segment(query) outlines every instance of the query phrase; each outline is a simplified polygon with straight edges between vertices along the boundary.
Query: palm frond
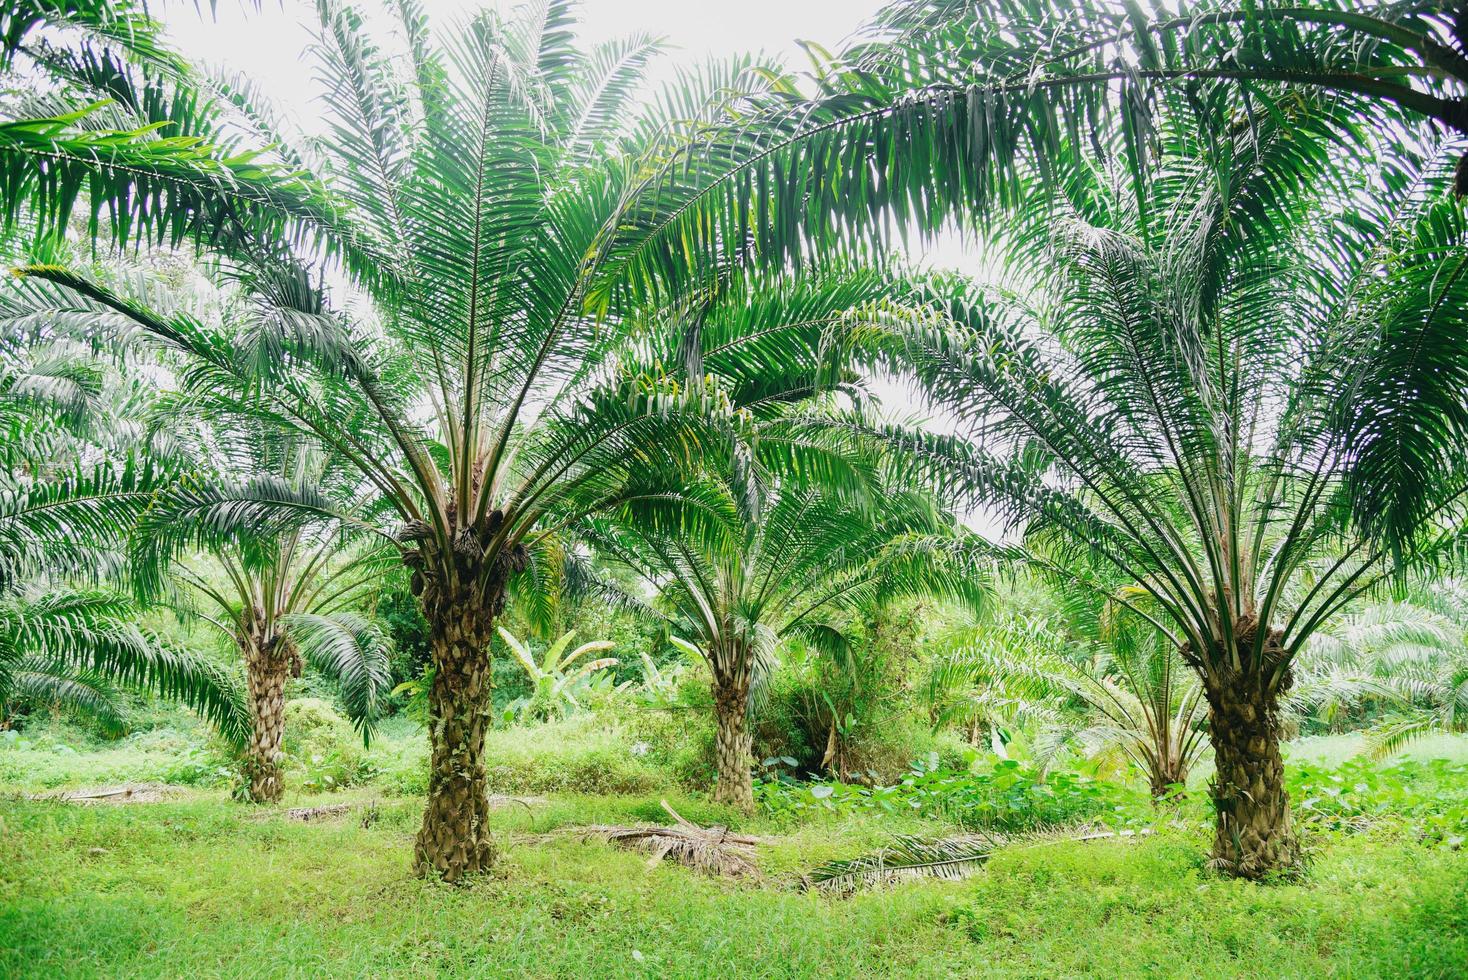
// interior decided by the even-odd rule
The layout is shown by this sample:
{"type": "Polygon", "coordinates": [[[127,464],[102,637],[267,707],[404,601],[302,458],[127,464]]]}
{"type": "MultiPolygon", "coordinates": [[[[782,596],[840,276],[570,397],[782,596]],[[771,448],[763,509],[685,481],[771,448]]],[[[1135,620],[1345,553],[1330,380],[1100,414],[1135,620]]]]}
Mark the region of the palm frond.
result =
{"type": "Polygon", "coordinates": [[[0,650],[63,672],[85,671],[115,684],[151,691],[165,698],[179,700],[201,714],[229,741],[243,746],[248,734],[249,722],[242,687],[235,678],[211,661],[165,642],[131,622],[131,606],[124,596],[98,591],[53,591],[30,599],[8,599],[0,607],[0,650]]]}
{"type": "Polygon", "coordinates": [[[336,683],[348,716],[361,734],[365,745],[369,744],[392,688],[391,642],[379,626],[362,615],[349,612],[337,612],[329,615],[298,611],[282,616],[279,621],[303,657],[311,666],[336,683]]]}

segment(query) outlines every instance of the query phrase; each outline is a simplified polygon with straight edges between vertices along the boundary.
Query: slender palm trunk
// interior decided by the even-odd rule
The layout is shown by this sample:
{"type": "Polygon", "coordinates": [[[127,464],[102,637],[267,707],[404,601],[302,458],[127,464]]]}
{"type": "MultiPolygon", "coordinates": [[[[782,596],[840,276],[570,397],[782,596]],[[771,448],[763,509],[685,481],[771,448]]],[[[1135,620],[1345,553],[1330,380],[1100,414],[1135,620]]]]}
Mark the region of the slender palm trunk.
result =
{"type": "Polygon", "coordinates": [[[1166,798],[1177,798],[1168,796],[1174,792],[1173,786],[1185,784],[1188,777],[1188,769],[1185,762],[1171,755],[1160,755],[1151,760],[1149,768],[1149,780],[1152,799],[1156,802],[1166,798]]]}
{"type": "Polygon", "coordinates": [[[1280,748],[1280,699],[1291,679],[1288,669],[1280,669],[1282,655],[1277,636],[1269,636],[1259,663],[1252,662],[1252,629],[1239,629],[1240,667],[1235,669],[1227,660],[1204,673],[1204,687],[1210,710],[1210,736],[1215,751],[1216,771],[1211,790],[1216,812],[1216,833],[1212,856],[1214,867],[1238,877],[1252,879],[1299,867],[1300,849],[1292,827],[1280,748]]]}
{"type": "Polygon", "coordinates": [[[494,620],[492,610],[476,604],[448,610],[431,622],[431,650],[435,671],[429,693],[430,773],[427,804],[415,847],[414,871],[419,874],[437,876],[449,882],[490,869],[497,855],[488,824],[488,793],[483,753],[485,733],[491,723],[490,631],[494,620]]]}
{"type": "Polygon", "coordinates": [[[717,779],[713,798],[717,802],[729,804],[744,812],[752,812],[754,805],[751,770],[752,754],[752,734],[749,730],[747,717],[750,691],[750,673],[746,658],[737,657],[732,664],[714,670],[714,694],[716,717],[716,761],[717,779]]]}
{"type": "Polygon", "coordinates": [[[251,636],[242,639],[241,644],[245,658],[251,733],[246,755],[245,768],[248,781],[248,798],[255,803],[276,803],[283,796],[282,747],[284,720],[285,687],[290,672],[291,658],[285,644],[251,636]]]}

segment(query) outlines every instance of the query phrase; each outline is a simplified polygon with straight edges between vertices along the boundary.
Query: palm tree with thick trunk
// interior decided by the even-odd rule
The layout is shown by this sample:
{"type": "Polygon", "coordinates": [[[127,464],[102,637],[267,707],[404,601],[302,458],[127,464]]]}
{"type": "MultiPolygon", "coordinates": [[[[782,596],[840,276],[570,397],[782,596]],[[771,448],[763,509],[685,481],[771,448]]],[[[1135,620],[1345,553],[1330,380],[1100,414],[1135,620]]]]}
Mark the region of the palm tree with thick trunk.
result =
{"type": "MultiPolygon", "coordinates": [[[[898,484],[843,485],[756,465],[708,472],[680,487],[649,487],[614,512],[586,523],[582,532],[607,557],[623,562],[660,589],[710,667],[716,726],[714,800],[748,811],[753,809],[751,695],[775,667],[779,644],[794,637],[837,659],[859,657],[841,628],[842,614],[897,595],[942,595],[976,604],[983,602],[985,549],[955,533],[953,521],[916,487],[898,484]]],[[[854,452],[849,466],[856,473],[872,472],[872,464],[854,452]]]]}
{"type": "MultiPolygon", "coordinates": [[[[1163,133],[1164,156],[1140,199],[1131,180],[1118,177],[1110,194],[1088,196],[1038,230],[1054,270],[1029,301],[996,296],[952,300],[944,308],[962,327],[912,335],[908,353],[933,397],[965,419],[982,446],[952,447],[983,497],[1008,509],[1048,546],[1019,550],[1034,566],[1065,575],[1069,564],[1052,555],[1053,542],[1107,564],[1144,591],[1147,601],[1128,606],[1168,636],[1201,680],[1216,761],[1214,865],[1251,879],[1298,866],[1299,846],[1290,819],[1279,746],[1282,702],[1293,682],[1295,658],[1320,625],[1382,582],[1442,553],[1456,531],[1468,490],[1461,452],[1468,432],[1468,330],[1462,214],[1451,194],[1453,143],[1424,158],[1384,151],[1379,170],[1349,174],[1334,194],[1295,141],[1288,115],[1229,130],[1179,123],[1163,133]]],[[[1078,585],[1105,586],[1087,575],[1070,573],[1078,585]]]]}
{"type": "Polygon", "coordinates": [[[216,627],[238,651],[245,667],[251,728],[245,755],[248,799],[258,803],[278,803],[283,793],[282,751],[286,684],[308,664],[338,685],[347,714],[368,741],[391,687],[388,642],[366,609],[386,570],[397,563],[397,554],[378,536],[361,531],[366,522],[361,503],[351,499],[339,468],[310,446],[265,430],[203,440],[213,461],[213,475],[169,489],[148,510],[134,531],[129,574],[145,595],[168,595],[182,615],[193,615],[216,627]],[[241,501],[275,497],[356,521],[343,527],[339,520],[261,525],[253,509],[238,507],[241,501]]]}

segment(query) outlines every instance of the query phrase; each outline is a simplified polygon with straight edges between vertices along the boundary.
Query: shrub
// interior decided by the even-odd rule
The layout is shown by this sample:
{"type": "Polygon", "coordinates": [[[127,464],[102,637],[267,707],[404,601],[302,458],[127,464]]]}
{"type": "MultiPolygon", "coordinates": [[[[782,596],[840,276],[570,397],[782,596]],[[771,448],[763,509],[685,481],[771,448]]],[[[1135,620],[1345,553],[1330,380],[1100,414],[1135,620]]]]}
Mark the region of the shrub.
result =
{"type": "Polygon", "coordinates": [[[533,727],[518,727],[492,731],[487,737],[485,755],[491,792],[518,794],[558,792],[599,793],[647,793],[670,784],[669,776],[654,765],[653,745],[641,739],[635,727],[614,716],[579,714],[561,720],[533,727]]]}
{"type": "MultiPolygon", "coordinates": [[[[648,793],[684,785],[702,790],[708,784],[696,778],[705,757],[712,759],[712,721],[701,712],[636,710],[625,703],[599,714],[579,714],[551,723],[491,730],[486,736],[485,758],[491,791],[518,795],[556,792],[579,793],[648,793]]],[[[393,723],[390,736],[376,742],[365,757],[377,772],[376,783],[385,795],[423,794],[427,784],[427,736],[404,721],[393,723]]]]}
{"type": "Polygon", "coordinates": [[[756,788],[756,798],[765,809],[775,815],[825,811],[839,813],[878,810],[890,813],[909,812],[945,819],[967,829],[1018,832],[1090,821],[1116,826],[1140,825],[1152,819],[1151,807],[1140,792],[1066,771],[1052,772],[1045,776],[1014,761],[1001,761],[985,772],[938,769],[936,756],[924,764],[915,764],[903,779],[894,785],[870,787],[831,782],[800,784],[786,779],[762,780],[756,788]]]}
{"type": "Polygon", "coordinates": [[[1360,758],[1349,760],[1336,769],[1296,764],[1286,768],[1286,782],[1297,820],[1326,830],[1361,831],[1384,822],[1399,824],[1426,841],[1445,841],[1456,847],[1468,839],[1468,763],[1435,760],[1428,762],[1405,761],[1383,766],[1360,758]]]}
{"type": "Polygon", "coordinates": [[[208,748],[189,746],[163,771],[163,780],[169,784],[199,787],[228,787],[234,792],[241,790],[246,784],[238,768],[227,758],[208,748]]]}
{"type": "Polygon", "coordinates": [[[787,667],[774,673],[757,702],[752,724],[753,752],[757,760],[774,756],[794,757],[801,771],[813,773],[818,771],[824,747],[824,731],[818,740],[806,724],[804,703],[811,694],[811,684],[787,667]]]}
{"type": "Polygon", "coordinates": [[[326,702],[316,698],[302,698],[287,702],[285,710],[285,729],[282,747],[287,757],[287,765],[300,779],[306,790],[334,790],[368,779],[373,773],[372,767],[366,762],[362,740],[349,723],[326,702]]]}
{"type": "Polygon", "coordinates": [[[382,726],[366,756],[376,775],[374,783],[380,793],[387,796],[424,795],[427,790],[429,769],[427,736],[418,725],[400,715],[382,726]]]}

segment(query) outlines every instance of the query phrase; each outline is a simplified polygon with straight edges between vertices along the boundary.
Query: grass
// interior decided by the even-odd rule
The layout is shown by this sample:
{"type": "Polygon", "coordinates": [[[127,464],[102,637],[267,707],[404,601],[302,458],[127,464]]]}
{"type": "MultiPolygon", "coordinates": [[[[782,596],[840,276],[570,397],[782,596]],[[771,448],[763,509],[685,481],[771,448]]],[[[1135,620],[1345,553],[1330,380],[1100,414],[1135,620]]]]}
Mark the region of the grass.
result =
{"type": "MultiPolygon", "coordinates": [[[[214,760],[203,732],[175,719],[119,743],[94,743],[65,726],[41,726],[0,746],[0,976],[290,976],[769,977],[966,975],[1008,977],[1462,976],[1468,969],[1468,852],[1458,850],[1468,827],[1468,766],[1452,763],[1324,766],[1348,753],[1343,741],[1318,740],[1292,748],[1294,791],[1313,860],[1303,881],[1258,885],[1221,880],[1203,866],[1208,842],[1201,795],[1190,801],[1184,828],[1159,821],[1155,833],[1130,840],[1002,849],[977,876],[961,882],[918,882],[842,900],[799,891],[799,874],[825,861],[867,853],[897,833],[936,835],[952,830],[940,820],[877,810],[788,813],[746,819],[677,789],[675,738],[584,717],[544,728],[495,733],[490,754],[499,761],[501,791],[535,790],[550,798],[544,806],[496,810],[494,828],[506,847],[497,872],[462,889],[422,882],[409,874],[412,837],[421,813],[422,733],[396,720],[367,754],[366,781],[331,794],[307,791],[308,763],[291,770],[290,806],[349,801],[373,806],[376,819],[364,827],[356,814],[317,824],[291,823],[276,810],[238,805],[208,772],[214,760]],[[691,819],[763,835],[758,884],[717,880],[559,831],[579,825],[663,820],[662,797],[691,819]],[[85,806],[22,798],[18,792],[130,780],[184,783],[169,803],[85,806]]],[[[1457,758],[1453,742],[1420,755],[1457,758]]]]}
{"type": "MultiPolygon", "coordinates": [[[[1367,738],[1359,733],[1337,735],[1309,736],[1294,740],[1286,745],[1286,757],[1291,761],[1334,767],[1365,752],[1367,748],[1367,738]]],[[[1468,762],[1468,734],[1433,733],[1413,741],[1391,759],[1424,762],[1441,759],[1459,763],[1468,762]]]]}
{"type": "MultiPolygon", "coordinates": [[[[648,712],[634,721],[587,714],[544,725],[491,730],[485,741],[492,791],[517,794],[577,791],[650,794],[702,776],[700,772],[679,771],[690,751],[679,746],[688,740],[686,719],[648,712]]],[[[59,721],[33,725],[23,732],[0,732],[0,787],[31,792],[115,783],[152,781],[184,786],[222,785],[232,778],[226,751],[198,719],[182,712],[157,712],[151,725],[120,740],[99,741],[85,729],[59,721]]],[[[294,797],[312,792],[308,779],[326,769],[337,774],[366,765],[357,781],[371,781],[383,795],[420,795],[427,790],[427,734],[413,720],[400,716],[385,720],[371,748],[365,749],[343,720],[298,749],[287,735],[287,789],[294,797]]]]}
{"type": "MultiPolygon", "coordinates": [[[[1172,829],[1134,843],[1057,844],[1001,852],[979,876],[962,882],[916,883],[842,900],[803,893],[792,887],[799,870],[833,857],[860,854],[893,832],[919,829],[914,821],[868,815],[816,819],[761,851],[767,880],[753,886],[712,879],[573,837],[530,838],[575,823],[647,819],[657,800],[637,797],[561,797],[533,815],[518,807],[496,814],[497,830],[511,841],[497,873],[462,890],[415,880],[407,871],[419,800],[384,800],[371,827],[353,818],[309,826],[228,801],[217,791],[194,791],[180,803],[86,807],[38,801],[0,801],[0,975],[63,976],[753,976],[1248,976],[1456,976],[1468,962],[1468,855],[1382,834],[1321,836],[1305,882],[1262,886],[1220,880],[1203,869],[1204,835],[1172,829]]],[[[682,798],[674,804],[703,821],[723,815],[682,798]]],[[[755,819],[743,828],[765,834],[773,828],[755,819]]]]}
{"type": "MultiPolygon", "coordinates": [[[[709,880],[676,866],[647,867],[643,857],[572,838],[509,845],[498,874],[463,890],[413,880],[407,866],[417,806],[413,800],[385,802],[376,823],[295,824],[210,795],[180,803],[88,808],[42,802],[0,803],[0,974],[7,976],[679,976],[1169,976],[1459,976],[1468,964],[1468,854],[1365,835],[1329,839],[1304,884],[1261,886],[1218,880],[1202,868],[1204,837],[1171,831],[1137,843],[1061,844],[1003,852],[975,880],[911,885],[839,900],[797,891],[781,875],[833,855],[861,852],[892,828],[867,817],[809,824],[761,856],[773,875],[760,886],[709,880]]],[[[501,813],[501,832],[548,829],[571,819],[626,819],[652,800],[559,800],[544,814],[501,813]]]]}

